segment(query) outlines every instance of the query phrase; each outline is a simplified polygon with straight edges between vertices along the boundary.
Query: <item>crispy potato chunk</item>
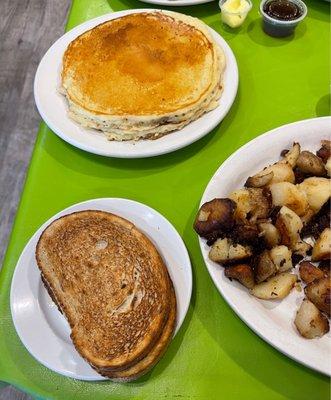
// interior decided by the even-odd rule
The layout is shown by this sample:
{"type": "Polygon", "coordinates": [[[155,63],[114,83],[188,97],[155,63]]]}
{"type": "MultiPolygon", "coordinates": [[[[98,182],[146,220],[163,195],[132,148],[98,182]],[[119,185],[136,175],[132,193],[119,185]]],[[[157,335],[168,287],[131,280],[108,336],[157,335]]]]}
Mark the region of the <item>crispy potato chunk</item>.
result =
{"type": "Polygon", "coordinates": [[[326,313],[330,316],[331,292],[331,282],[330,278],[321,278],[323,279],[316,280],[310,283],[306,286],[305,291],[307,298],[321,311],[326,313]]]}
{"type": "Polygon", "coordinates": [[[267,218],[271,207],[268,197],[266,195],[267,192],[260,188],[250,188],[246,189],[241,189],[233,192],[230,197],[237,205],[234,215],[236,219],[246,220],[246,219],[250,222],[254,222],[259,219],[267,218]]]}
{"type": "Polygon", "coordinates": [[[305,213],[301,216],[301,220],[304,226],[308,224],[311,221],[315,214],[313,210],[309,208],[308,208],[305,213]]]}
{"type": "Polygon", "coordinates": [[[226,232],[230,230],[234,225],[234,216],[235,204],[232,200],[225,198],[227,199],[214,199],[210,201],[203,204],[198,212],[197,216],[194,223],[194,228],[199,235],[200,236],[208,238],[208,237],[216,232],[226,232]]]}
{"type": "Polygon", "coordinates": [[[295,143],[294,141],[292,148],[293,149],[291,149],[285,153],[284,158],[281,162],[286,162],[293,168],[296,166],[297,162],[298,159],[300,155],[301,147],[299,143],[295,143]]]}
{"type": "Polygon", "coordinates": [[[316,213],[318,212],[325,203],[331,196],[331,184],[329,179],[321,177],[311,177],[306,179],[298,185],[299,190],[305,193],[307,197],[310,208],[316,213]]]}
{"type": "Polygon", "coordinates": [[[292,250],[293,250],[293,253],[302,257],[303,258],[307,256],[310,252],[312,248],[312,246],[306,242],[301,240],[295,244],[295,245],[292,250]]]}
{"type": "Polygon", "coordinates": [[[323,260],[319,263],[318,267],[323,271],[325,277],[330,277],[331,275],[331,265],[330,260],[323,260]]]}
{"type": "Polygon", "coordinates": [[[301,233],[303,237],[312,236],[317,240],[323,230],[329,227],[331,222],[330,217],[330,212],[331,208],[330,199],[329,199],[316,214],[310,219],[308,223],[304,224],[304,226],[301,233]]]}
{"type": "Polygon", "coordinates": [[[249,191],[246,189],[240,189],[235,191],[229,196],[231,200],[233,200],[236,204],[236,208],[234,214],[235,218],[241,220],[245,220],[247,215],[251,208],[249,191]]]}
{"type": "Polygon", "coordinates": [[[213,261],[217,262],[221,262],[223,263],[227,261],[229,252],[230,245],[230,241],[226,238],[222,239],[218,239],[212,246],[209,253],[209,258],[213,261]]]}
{"type": "Polygon", "coordinates": [[[243,260],[248,258],[252,256],[252,251],[250,247],[249,246],[245,246],[238,244],[231,244],[229,249],[228,258],[228,262],[232,263],[234,262],[243,260]]]}
{"type": "Polygon", "coordinates": [[[256,225],[245,221],[243,221],[235,225],[229,236],[235,243],[246,244],[256,244],[259,239],[259,231],[256,225]]]}
{"type": "Polygon", "coordinates": [[[241,284],[250,289],[254,287],[255,283],[254,279],[254,275],[250,265],[246,264],[240,264],[231,266],[225,268],[225,276],[229,278],[238,280],[241,284]]]}
{"type": "Polygon", "coordinates": [[[317,156],[322,159],[322,160],[325,164],[330,157],[331,155],[331,141],[327,140],[322,140],[321,142],[322,146],[316,153],[317,156]]]}
{"type": "Polygon", "coordinates": [[[329,157],[325,165],[325,168],[327,172],[328,177],[331,177],[331,157],[329,157]]]}
{"type": "Polygon", "coordinates": [[[271,207],[271,205],[266,193],[270,193],[259,188],[249,188],[250,204],[250,210],[248,214],[248,218],[250,222],[255,222],[259,219],[264,219],[268,217],[271,207]]]}
{"type": "Polygon", "coordinates": [[[295,178],[293,170],[290,164],[282,162],[278,162],[264,169],[263,172],[266,173],[273,172],[274,175],[269,184],[273,184],[274,183],[287,181],[288,182],[293,183],[295,182],[295,178]]]}
{"type": "Polygon", "coordinates": [[[298,265],[300,265],[299,270],[299,274],[302,281],[308,284],[316,280],[324,278],[324,274],[323,271],[308,261],[303,261],[298,265]]]}
{"type": "Polygon", "coordinates": [[[260,188],[265,186],[270,183],[274,176],[274,174],[271,170],[269,173],[263,173],[263,171],[253,176],[248,178],[245,184],[246,187],[260,188]]]}
{"type": "Polygon", "coordinates": [[[308,339],[312,339],[317,337],[321,337],[329,331],[329,323],[327,319],[316,307],[313,303],[306,299],[304,299],[297,313],[294,323],[300,334],[304,337],[308,339]]]}
{"type": "Polygon", "coordinates": [[[327,228],[323,230],[323,231],[313,247],[312,256],[312,261],[314,261],[329,260],[331,255],[331,228],[327,228]]]}
{"type": "Polygon", "coordinates": [[[251,294],[258,298],[267,300],[274,299],[282,299],[288,295],[294,286],[297,280],[297,275],[285,272],[270,278],[265,282],[263,282],[257,285],[251,290],[251,294]]]}
{"type": "Polygon", "coordinates": [[[283,206],[280,210],[277,217],[276,224],[275,224],[281,236],[281,243],[290,248],[293,248],[300,239],[299,235],[301,230],[303,226],[302,222],[298,215],[291,210],[287,207],[283,206]]]}
{"type": "Polygon", "coordinates": [[[274,247],[270,251],[270,257],[279,272],[284,272],[289,270],[293,267],[292,262],[292,257],[291,259],[292,254],[291,250],[289,250],[286,246],[282,245],[274,247]]]}
{"type": "Polygon", "coordinates": [[[266,250],[258,256],[257,261],[255,267],[255,279],[257,283],[260,283],[266,280],[277,273],[277,268],[270,256],[270,254],[268,250],[266,250]]]}
{"type": "Polygon", "coordinates": [[[297,167],[304,173],[316,176],[325,176],[326,174],[326,170],[324,165],[322,161],[319,157],[312,153],[308,151],[302,151],[297,160],[297,167]]]}
{"type": "Polygon", "coordinates": [[[281,182],[273,184],[269,187],[271,193],[273,206],[286,206],[300,216],[304,215],[308,209],[308,201],[306,196],[304,192],[300,191],[294,184],[287,182],[281,182]]]}
{"type": "Polygon", "coordinates": [[[218,239],[213,245],[209,253],[209,258],[213,261],[224,264],[229,264],[242,261],[250,257],[252,254],[251,248],[248,246],[243,246],[239,244],[233,244],[229,239],[225,238],[223,239],[218,239]]]}
{"type": "Polygon", "coordinates": [[[287,181],[288,182],[295,183],[295,178],[294,173],[291,166],[288,162],[281,161],[265,168],[253,176],[248,178],[244,186],[251,187],[261,187],[270,184],[287,181]]]}
{"type": "Polygon", "coordinates": [[[279,232],[277,228],[270,222],[263,222],[258,224],[259,230],[263,237],[268,248],[271,248],[278,245],[281,241],[281,237],[279,232]]]}

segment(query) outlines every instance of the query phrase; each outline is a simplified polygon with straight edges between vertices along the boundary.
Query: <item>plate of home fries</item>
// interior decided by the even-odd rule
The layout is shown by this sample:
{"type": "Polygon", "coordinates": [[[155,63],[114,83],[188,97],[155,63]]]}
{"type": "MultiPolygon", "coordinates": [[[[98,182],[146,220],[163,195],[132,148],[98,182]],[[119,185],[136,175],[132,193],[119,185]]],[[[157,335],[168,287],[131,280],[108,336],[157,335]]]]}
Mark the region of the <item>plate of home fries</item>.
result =
{"type": "Polygon", "coordinates": [[[204,193],[193,227],[198,234],[201,249],[208,271],[220,293],[240,318],[263,339],[286,355],[307,366],[325,374],[330,374],[330,362],[325,355],[330,353],[329,323],[330,311],[330,253],[331,249],[330,210],[331,185],[330,180],[330,153],[331,117],[324,117],[297,122],[277,128],[254,139],[238,150],[221,165],[210,181],[204,193]]]}

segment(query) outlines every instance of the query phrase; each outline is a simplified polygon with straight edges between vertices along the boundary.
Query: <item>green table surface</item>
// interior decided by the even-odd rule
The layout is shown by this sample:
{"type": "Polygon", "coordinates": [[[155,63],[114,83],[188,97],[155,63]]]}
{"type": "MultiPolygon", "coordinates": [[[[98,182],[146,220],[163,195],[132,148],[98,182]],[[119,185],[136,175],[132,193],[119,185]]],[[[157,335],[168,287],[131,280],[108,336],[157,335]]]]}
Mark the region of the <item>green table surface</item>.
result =
{"type": "MultiPolygon", "coordinates": [[[[216,129],[198,142],[174,153],[154,158],[125,160],[96,156],[77,149],[61,140],[42,123],[36,143],[0,279],[0,380],[13,384],[35,396],[51,399],[237,399],[283,399],[329,399],[329,378],[308,369],[286,357],[259,338],[239,319],[222,298],[209,277],[199,250],[198,239],[192,229],[192,223],[205,187],[216,169],[229,155],[249,140],[264,132],[281,125],[306,118],[329,115],[329,66],[330,49],[329,26],[329,3],[318,0],[307,0],[308,16],[299,26],[294,37],[283,39],[270,38],[262,32],[257,2],[243,27],[236,32],[221,26],[217,2],[174,9],[200,18],[224,37],[231,47],[237,59],[240,77],[238,95],[228,115],[216,129]],[[133,383],[117,384],[108,381],[96,383],[81,382],[58,375],[39,364],[22,345],[14,329],[10,313],[9,298],[11,278],[19,255],[30,237],[43,222],[62,209],[77,202],[98,197],[122,197],[137,200],[156,209],[172,222],[184,239],[191,257],[194,281],[194,288],[190,307],[183,326],[171,344],[165,356],[148,375],[133,383]]],[[[134,0],[74,0],[70,14],[67,29],[93,17],[109,12],[150,6],[134,0]]]]}

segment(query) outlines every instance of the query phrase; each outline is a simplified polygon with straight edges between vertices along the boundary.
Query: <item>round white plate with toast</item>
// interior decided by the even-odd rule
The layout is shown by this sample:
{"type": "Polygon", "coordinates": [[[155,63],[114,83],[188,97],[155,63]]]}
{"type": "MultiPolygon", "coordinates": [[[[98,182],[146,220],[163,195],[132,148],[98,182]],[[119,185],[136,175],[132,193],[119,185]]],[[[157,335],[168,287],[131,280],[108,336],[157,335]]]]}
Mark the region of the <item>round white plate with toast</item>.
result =
{"type": "Polygon", "coordinates": [[[70,42],[86,31],[106,21],[121,17],[127,14],[156,11],[149,9],[139,9],[116,12],[98,17],[84,23],[71,30],[55,42],[46,53],[40,63],[36,73],[34,84],[34,94],[37,107],[41,116],[53,132],[70,144],[83,150],[99,155],[122,158],[136,158],[156,156],[174,151],[184,147],[200,139],[216,127],[230,110],[236,96],[238,85],[238,70],[235,57],[231,49],[224,39],[215,31],[210,29],[212,36],[224,52],[226,60],[226,67],[223,79],[223,85],[224,89],[217,108],[205,114],[195,121],[189,124],[182,129],[168,134],[158,139],[154,140],[127,141],[123,142],[107,140],[104,134],[96,130],[84,128],[69,118],[67,103],[65,97],[59,93],[61,68],[63,55],[70,42]]]}
{"type": "Polygon", "coordinates": [[[33,357],[46,367],[56,372],[69,377],[82,380],[102,380],[106,379],[93,370],[89,364],[78,354],[70,338],[70,327],[66,320],[48,294],[40,278],[40,272],[35,259],[35,253],[36,245],[43,230],[54,220],[64,215],[83,210],[100,210],[113,213],[127,219],[136,225],[156,246],[166,265],[174,285],[177,301],[177,319],[175,333],[177,333],[183,322],[189,306],[192,288],[192,274],[189,256],[184,243],[177,231],[163,216],[153,209],[143,204],[128,199],[112,198],[102,198],[87,201],[73,205],[59,212],[42,225],[32,237],[25,247],[19,259],[15,269],[11,285],[10,302],[12,316],[15,328],[23,344],[33,357]]]}
{"type": "MultiPolygon", "coordinates": [[[[224,276],[224,268],[209,259],[208,255],[210,248],[204,239],[199,238],[201,251],[209,273],[215,285],[223,297],[239,317],[256,333],[268,343],[289,357],[313,369],[330,376],[330,361],[328,356],[331,350],[330,332],[321,338],[308,340],[300,336],[294,325],[294,318],[304,296],[304,292],[293,289],[289,295],[281,301],[269,300],[260,300],[254,297],[239,283],[224,276]]],[[[254,139],[239,149],[222,164],[211,179],[203,195],[200,205],[215,198],[226,198],[236,189],[242,188],[248,176],[252,176],[266,166],[278,161],[282,150],[290,148],[294,142],[299,142],[303,150],[315,151],[321,148],[321,139],[330,139],[331,131],[331,116],[306,120],[279,127],[254,139]]]]}

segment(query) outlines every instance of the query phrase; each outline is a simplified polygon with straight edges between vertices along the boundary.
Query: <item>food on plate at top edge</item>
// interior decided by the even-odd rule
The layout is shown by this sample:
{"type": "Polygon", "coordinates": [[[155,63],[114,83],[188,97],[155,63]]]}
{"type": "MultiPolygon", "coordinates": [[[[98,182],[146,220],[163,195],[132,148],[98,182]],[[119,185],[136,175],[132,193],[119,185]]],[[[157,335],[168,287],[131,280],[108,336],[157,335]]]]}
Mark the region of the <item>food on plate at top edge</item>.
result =
{"type": "Polygon", "coordinates": [[[69,116],[81,126],[102,131],[109,140],[123,141],[127,140],[156,139],[171,132],[182,128],[217,107],[223,88],[223,74],[225,67],[225,56],[223,51],[215,41],[206,25],[196,18],[169,11],[155,11],[129,14],[103,23],[82,34],[70,43],[64,54],[60,89],[67,100],[69,116]]]}
{"type": "Polygon", "coordinates": [[[247,178],[244,187],[230,193],[228,198],[216,198],[203,204],[198,211],[194,224],[194,228],[200,237],[204,238],[210,247],[209,256],[210,260],[223,266],[225,276],[231,280],[235,279],[247,288],[252,295],[260,299],[268,300],[285,298],[296,285],[300,291],[299,282],[304,284],[305,297],[297,312],[294,323],[299,333],[308,339],[320,337],[329,331],[331,285],[330,270],[331,238],[330,220],[331,172],[330,141],[322,140],[321,148],[315,153],[301,149],[300,143],[294,143],[291,149],[282,151],[280,160],[247,178]]]}

